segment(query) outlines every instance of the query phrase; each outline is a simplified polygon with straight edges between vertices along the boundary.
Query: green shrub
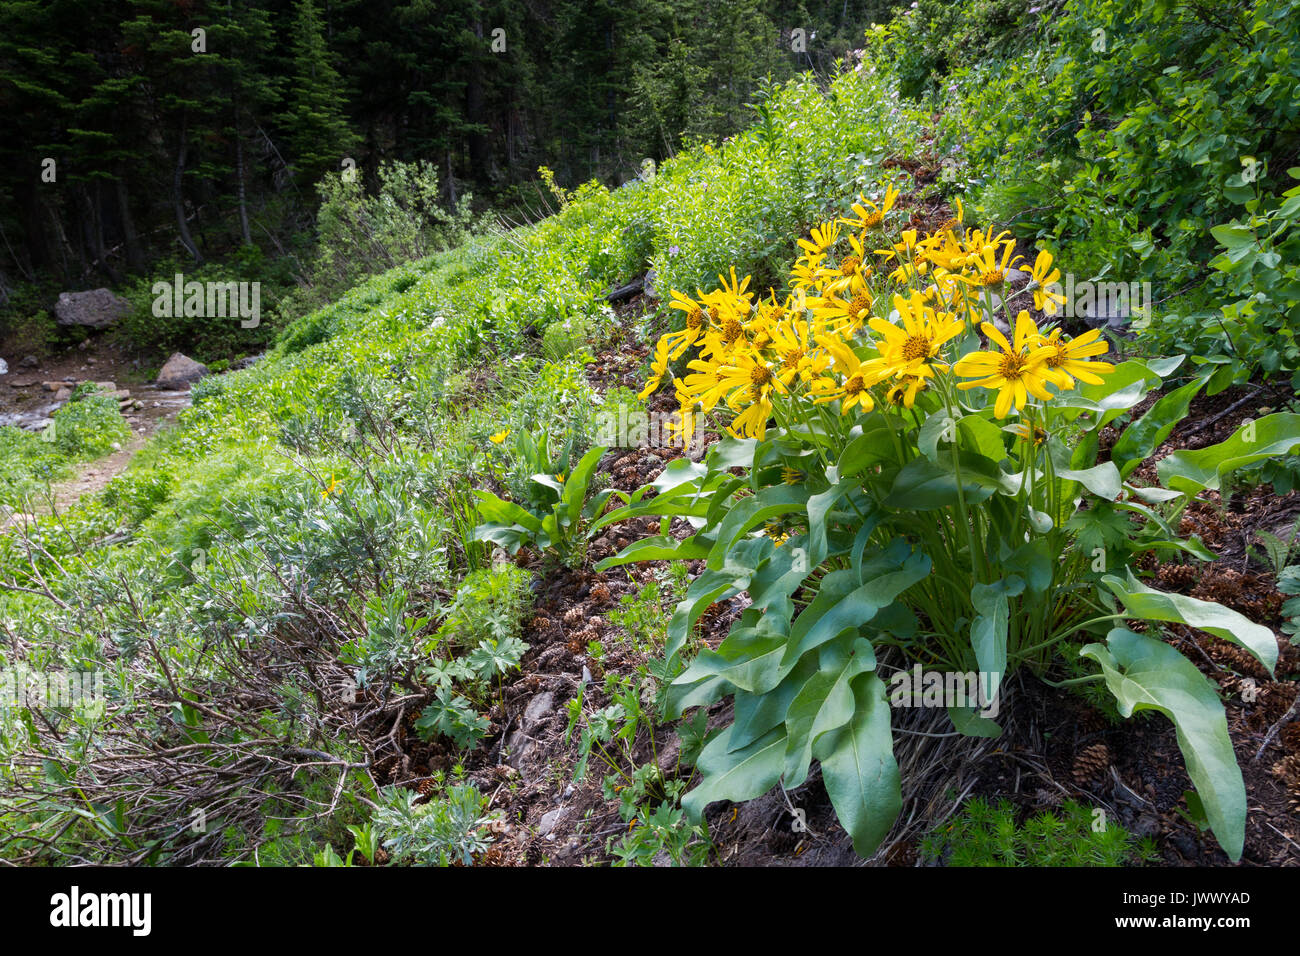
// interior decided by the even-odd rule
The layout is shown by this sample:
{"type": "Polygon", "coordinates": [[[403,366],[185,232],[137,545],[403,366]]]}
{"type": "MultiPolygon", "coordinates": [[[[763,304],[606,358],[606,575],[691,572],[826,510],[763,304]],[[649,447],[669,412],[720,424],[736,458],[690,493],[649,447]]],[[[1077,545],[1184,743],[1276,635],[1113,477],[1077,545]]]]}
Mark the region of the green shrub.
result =
{"type": "Polygon", "coordinates": [[[959,813],[924,838],[920,855],[928,862],[961,867],[989,866],[1054,867],[1070,866],[1115,867],[1151,862],[1158,856],[1151,838],[1135,839],[1122,825],[1108,820],[1103,809],[1092,810],[1070,799],[1063,804],[1060,814],[1044,810],[1018,825],[1013,805],[1005,799],[993,806],[981,796],[968,800],[959,813]]]}
{"type": "Polygon", "coordinates": [[[384,801],[375,813],[372,822],[394,864],[425,866],[473,865],[475,855],[485,852],[492,841],[487,827],[495,817],[487,813],[488,800],[470,784],[452,786],[423,804],[417,804],[419,794],[407,789],[392,789],[384,792],[384,801]]]}
{"type": "Polygon", "coordinates": [[[55,437],[53,441],[58,451],[70,460],[91,460],[119,448],[131,438],[131,430],[120,413],[117,399],[103,393],[94,386],[82,385],[75,390],[71,400],[53,414],[52,419],[55,437]]]}
{"type": "Polygon", "coordinates": [[[529,573],[509,563],[470,573],[460,585],[443,621],[437,631],[435,646],[454,648],[474,648],[484,641],[502,643],[519,637],[522,630],[522,618],[532,604],[529,573]]]}

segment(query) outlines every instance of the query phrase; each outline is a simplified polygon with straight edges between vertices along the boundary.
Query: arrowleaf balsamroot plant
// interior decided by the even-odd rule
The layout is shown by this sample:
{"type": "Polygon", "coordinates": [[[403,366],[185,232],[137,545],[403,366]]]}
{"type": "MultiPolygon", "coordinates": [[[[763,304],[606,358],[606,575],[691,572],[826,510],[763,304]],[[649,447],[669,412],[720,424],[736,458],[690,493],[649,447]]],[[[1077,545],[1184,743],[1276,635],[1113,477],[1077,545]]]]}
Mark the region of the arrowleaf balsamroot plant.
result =
{"type": "MultiPolygon", "coordinates": [[[[712,733],[697,762],[701,782],[682,801],[695,820],[713,800],[751,800],[777,785],[799,786],[817,759],[831,802],[860,855],[869,856],[887,835],[902,805],[884,674],[912,666],[987,674],[992,689],[1022,666],[1046,680],[1067,638],[1099,669],[1077,680],[1104,682],[1126,715],[1153,708],[1173,720],[1190,775],[1221,845],[1236,860],[1244,847],[1245,791],[1215,687],[1186,658],[1160,639],[1159,622],[1181,622],[1243,646],[1271,671],[1279,653],[1273,632],[1219,605],[1150,589],[1128,569],[1137,554],[1159,548],[1213,558],[1198,541],[1177,535],[1179,513],[1222,471],[1300,445],[1300,415],[1274,415],[1248,426],[1223,445],[1165,459],[1159,487],[1139,487],[1125,480],[1168,434],[1206,378],[1180,385],[1125,428],[1106,462],[1098,460],[1098,433],[1179,368],[1183,357],[1113,364],[1099,359],[1108,349],[1094,331],[1073,338],[1035,323],[1030,308],[1052,317],[1060,305],[1050,253],[1040,252],[1019,289],[1006,282],[1006,270],[1019,262],[1009,235],[962,228],[962,215],[930,235],[888,232],[892,190],[878,204],[861,197],[852,217],[823,223],[802,240],[786,294],[759,295],[733,271],[714,292],[672,293],[686,326],[658,341],[648,396],[691,351],[684,375],[671,379],[681,406],[676,433],[685,444],[710,415],[730,432],[698,462],[680,458],[592,529],[644,514],[661,517],[661,535],[635,543],[598,567],[665,558],[707,562],[672,615],[664,652],[679,658],[694,624],[710,604],[746,592],[750,603],[717,649],[702,649],[667,689],[670,716],[732,696],[735,720],[712,733]],[[668,533],[674,517],[687,520],[695,532],[683,541],[668,533]],[[1140,634],[1124,625],[1135,618],[1151,622],[1140,634]]],[[[996,737],[1001,728],[971,708],[949,708],[952,723],[962,733],[996,737]]]]}

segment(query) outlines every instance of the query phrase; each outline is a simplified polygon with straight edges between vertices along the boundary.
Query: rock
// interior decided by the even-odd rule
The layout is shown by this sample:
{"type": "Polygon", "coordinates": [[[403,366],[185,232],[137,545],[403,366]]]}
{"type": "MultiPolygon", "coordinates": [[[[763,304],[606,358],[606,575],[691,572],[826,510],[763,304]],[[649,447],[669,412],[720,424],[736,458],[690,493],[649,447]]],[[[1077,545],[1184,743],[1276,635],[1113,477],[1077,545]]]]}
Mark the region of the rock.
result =
{"type": "Polygon", "coordinates": [[[66,387],[60,389],[55,393],[54,400],[57,403],[63,403],[69,401],[72,396],[72,390],[66,387]]]}
{"type": "Polygon", "coordinates": [[[535,725],[547,717],[554,710],[554,695],[550,692],[542,692],[533,697],[526,706],[523,717],[526,727],[535,725]]]}
{"type": "Polygon", "coordinates": [[[33,355],[26,355],[19,363],[19,368],[26,369],[33,369],[39,366],[39,360],[33,355]]]}
{"type": "Polygon", "coordinates": [[[229,371],[238,371],[246,369],[253,366],[263,358],[262,354],[254,356],[249,356],[236,360],[229,365],[229,371]]]}
{"type": "Polygon", "coordinates": [[[65,292],[59,295],[55,309],[58,325],[77,326],[96,329],[109,327],[131,311],[130,303],[105,288],[82,292],[65,292]]]}
{"type": "Polygon", "coordinates": [[[551,833],[563,817],[567,808],[561,807],[547,812],[541,819],[538,828],[538,836],[545,836],[551,833]]]}
{"type": "Polygon", "coordinates": [[[505,763],[518,770],[537,748],[537,743],[521,730],[515,730],[506,741],[506,752],[505,763]]]}
{"type": "Polygon", "coordinates": [[[7,362],[2,358],[0,358],[0,375],[6,375],[9,371],[9,367],[7,362]]]}
{"type": "Polygon", "coordinates": [[[180,390],[209,374],[208,368],[180,353],[174,353],[168,360],[159,373],[156,384],[158,388],[169,390],[180,390]]]}
{"type": "Polygon", "coordinates": [[[1029,272],[1014,268],[1009,268],[1004,271],[1003,277],[1008,286],[1015,287],[1025,284],[1032,278],[1029,272]]]}

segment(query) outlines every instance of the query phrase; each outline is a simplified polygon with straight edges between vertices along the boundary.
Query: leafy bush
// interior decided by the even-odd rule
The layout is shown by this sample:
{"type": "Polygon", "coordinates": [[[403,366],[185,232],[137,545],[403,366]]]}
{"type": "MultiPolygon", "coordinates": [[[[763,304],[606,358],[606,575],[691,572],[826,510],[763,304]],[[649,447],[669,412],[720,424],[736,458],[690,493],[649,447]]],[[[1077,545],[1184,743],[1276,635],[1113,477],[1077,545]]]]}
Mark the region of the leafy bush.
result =
{"type": "MultiPolygon", "coordinates": [[[[157,263],[148,274],[137,278],[120,290],[132,307],[114,331],[139,351],[157,354],[181,351],[201,361],[214,361],[261,351],[274,340],[277,330],[274,305],[289,281],[284,261],[270,262],[254,247],[247,247],[227,262],[195,266],[193,262],[174,260],[157,263]],[[226,315],[207,314],[206,283],[258,283],[257,302],[259,312],[255,319],[242,317],[238,310],[241,299],[236,295],[227,300],[226,315]],[[160,297],[172,298],[176,275],[181,275],[186,286],[193,282],[204,284],[204,306],[200,315],[177,314],[173,303],[170,315],[156,315],[155,304],[160,297]],[[169,283],[169,291],[154,291],[158,282],[169,283]]],[[[252,306],[250,287],[245,304],[252,306]]]]}
{"type": "MultiPolygon", "coordinates": [[[[697,533],[684,540],[665,534],[638,542],[597,567],[669,557],[708,563],[672,616],[665,651],[670,660],[681,652],[691,627],[709,605],[745,590],[752,601],[717,650],[703,650],[669,688],[670,717],[728,695],[735,700],[735,720],[711,735],[696,764],[703,781],[682,800],[695,820],[713,800],[750,800],[777,784],[799,786],[817,758],[831,802],[859,853],[869,856],[888,833],[901,806],[900,779],[892,753],[891,716],[878,667],[924,665],[991,678],[988,694],[1020,666],[1045,676],[1055,645],[1081,632],[1095,639],[1079,652],[1101,669],[1082,680],[1105,683],[1125,715],[1153,708],[1175,722],[1190,774],[1222,847],[1236,860],[1244,844],[1246,797],[1217,689],[1190,661],[1156,637],[1161,620],[1186,623],[1244,647],[1271,672],[1279,652],[1272,631],[1216,604],[1152,590],[1129,571],[1137,554],[1159,548],[1212,557],[1197,540],[1183,541],[1175,531],[1182,509],[1237,468],[1300,448],[1300,416],[1273,415],[1247,425],[1222,445],[1166,456],[1157,469],[1163,488],[1143,488],[1126,481],[1181,419],[1209,373],[1168,393],[1122,431],[1106,462],[1098,459],[1098,433],[1179,366],[1183,358],[1113,365],[1095,359],[1107,349],[1095,330],[1076,338],[1040,331],[1027,308],[1056,312],[1051,255],[1039,253],[1029,284],[1014,292],[1005,284],[1015,240],[951,226],[927,237],[891,228],[888,196],[882,205],[862,199],[849,216],[814,227],[791,274],[789,296],[759,299],[736,274],[696,301],[674,291],[687,326],[658,340],[649,394],[675,358],[695,349],[692,374],[676,381],[681,442],[720,410],[731,437],[711,447],[703,463],[680,459],[592,528],[647,515],[691,518],[697,533]],[[863,250],[882,247],[895,271],[875,273],[863,250]],[[1135,617],[1157,624],[1143,635],[1120,623],[1135,617]]],[[[961,733],[995,737],[1001,730],[967,702],[948,701],[951,722],[961,733]]]]}
{"type": "Polygon", "coordinates": [[[329,174],[317,186],[322,201],[317,214],[317,251],[307,275],[303,277],[307,287],[292,295],[283,309],[291,316],[314,304],[327,303],[366,278],[424,258],[461,240],[470,224],[472,196],[462,195],[456,209],[448,212],[440,203],[438,173],[433,164],[422,160],[414,163],[382,162],[378,169],[378,189],[369,196],[359,174],[329,174]]]}
{"type": "Polygon", "coordinates": [[[925,836],[920,853],[926,861],[959,867],[988,866],[1059,867],[1063,866],[1118,867],[1153,861],[1157,855],[1151,838],[1134,839],[1123,826],[1105,819],[1104,811],[1090,809],[1072,800],[1064,803],[1059,814],[1043,810],[1018,826],[1013,805],[1005,799],[993,806],[981,796],[968,800],[959,812],[946,824],[925,836]]]}
{"type": "MultiPolygon", "coordinates": [[[[1238,266],[1252,221],[1286,185],[1282,173],[1300,143],[1293,116],[1300,75],[1294,60],[1300,44],[1300,9],[1294,0],[1270,0],[1215,9],[1176,0],[1069,0],[1061,9],[1045,8],[1032,36],[1026,33],[990,48],[986,57],[924,55],[919,83],[934,94],[926,105],[940,115],[938,144],[941,161],[951,164],[950,188],[963,190],[970,206],[1032,238],[1052,240],[1084,276],[1112,275],[1127,282],[1149,280],[1170,316],[1152,320],[1150,349],[1174,348],[1229,355],[1246,367],[1293,369],[1295,360],[1285,333],[1277,356],[1250,329],[1270,329],[1288,311],[1295,322],[1287,255],[1275,263],[1272,249],[1258,248],[1263,258],[1238,266]],[[1217,240],[1230,237],[1231,275],[1221,276],[1206,269],[1217,240]],[[1232,302],[1225,325],[1219,307],[1232,302]],[[1262,207],[1244,211],[1252,199],[1262,207]]],[[[926,31],[917,23],[943,23],[923,4],[878,38],[879,55],[898,62],[900,71],[921,49],[952,49],[946,30],[926,31]]],[[[949,18],[972,22],[987,3],[944,4],[949,18]]],[[[1275,233],[1279,253],[1286,232],[1275,233]]]]}
{"type": "Polygon", "coordinates": [[[522,632],[522,618],[531,605],[530,575],[525,570],[504,562],[491,568],[470,573],[457,589],[456,596],[436,633],[434,646],[456,648],[475,648],[485,641],[497,644],[517,639],[522,632]]]}
{"type": "Polygon", "coordinates": [[[471,866],[475,855],[486,851],[492,841],[488,828],[494,817],[485,813],[489,801],[470,784],[452,785],[426,803],[417,805],[419,795],[410,790],[395,788],[385,792],[385,801],[375,812],[372,823],[393,863],[421,866],[448,866],[454,863],[471,866]]]}
{"type": "Polygon", "coordinates": [[[54,443],[59,452],[71,460],[89,460],[99,457],[124,444],[131,438],[130,428],[120,414],[118,401],[92,385],[82,385],[75,390],[70,401],[53,414],[54,443]]]}

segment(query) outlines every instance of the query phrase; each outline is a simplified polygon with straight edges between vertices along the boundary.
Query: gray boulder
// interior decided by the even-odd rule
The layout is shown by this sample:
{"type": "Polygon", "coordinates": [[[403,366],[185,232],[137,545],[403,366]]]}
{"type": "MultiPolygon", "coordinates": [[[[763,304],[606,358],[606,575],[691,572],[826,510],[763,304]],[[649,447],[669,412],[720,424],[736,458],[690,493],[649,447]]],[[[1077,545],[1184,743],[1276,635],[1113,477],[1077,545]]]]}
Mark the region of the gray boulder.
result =
{"type": "Polygon", "coordinates": [[[130,312],[131,308],[129,301],[115,295],[105,288],[81,292],[61,292],[55,307],[57,323],[64,326],[79,326],[95,329],[100,329],[108,327],[130,312]]]}
{"type": "Polygon", "coordinates": [[[180,353],[174,353],[165,364],[157,377],[156,384],[159,389],[166,390],[180,390],[209,374],[209,369],[204,365],[195,361],[180,353]]]}

